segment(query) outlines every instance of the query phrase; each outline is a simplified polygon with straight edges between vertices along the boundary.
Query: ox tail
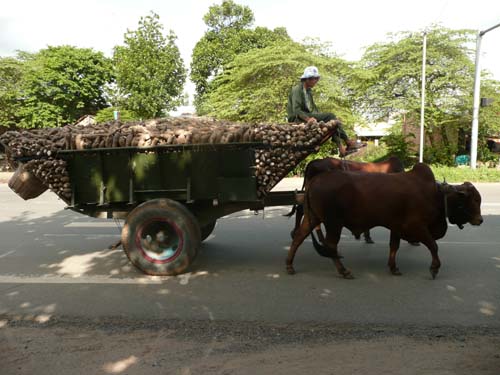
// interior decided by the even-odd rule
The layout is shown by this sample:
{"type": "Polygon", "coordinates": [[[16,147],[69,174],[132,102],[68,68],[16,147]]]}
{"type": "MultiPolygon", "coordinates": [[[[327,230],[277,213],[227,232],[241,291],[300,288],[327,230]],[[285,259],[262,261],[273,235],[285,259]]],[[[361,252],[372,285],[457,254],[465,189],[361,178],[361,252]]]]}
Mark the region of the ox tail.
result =
{"type": "MultiPolygon", "coordinates": [[[[297,210],[298,204],[294,204],[291,211],[288,213],[283,215],[283,216],[288,217],[292,217],[295,213],[297,210]]],[[[307,172],[309,167],[309,164],[307,164],[306,168],[304,173],[303,184],[301,188],[301,191],[303,191],[306,183],[307,172]]]]}
{"type": "Polygon", "coordinates": [[[292,217],[295,213],[297,209],[297,204],[294,204],[291,211],[288,213],[283,215],[283,216],[288,217],[292,217]]]}
{"type": "Polygon", "coordinates": [[[309,190],[305,192],[304,207],[308,212],[308,213],[304,215],[308,218],[311,229],[312,230],[310,234],[312,239],[313,245],[313,246],[319,255],[325,257],[329,257],[328,252],[324,245],[319,243],[314,234],[314,228],[311,223],[311,218],[312,210],[309,201],[309,190]]]}
{"type": "Polygon", "coordinates": [[[309,173],[310,173],[309,171],[311,167],[312,162],[309,162],[306,166],[306,167],[304,171],[303,184],[301,190],[304,190],[306,184],[310,178],[309,173]]]}
{"type": "MultiPolygon", "coordinates": [[[[303,184],[301,188],[301,191],[303,191],[307,181],[308,173],[310,167],[310,163],[308,163],[304,171],[303,184]]],[[[283,216],[288,217],[292,217],[295,213],[297,210],[297,204],[295,204],[294,206],[293,204],[292,210],[288,213],[283,215],[283,216]]]]}
{"type": "MultiPolygon", "coordinates": [[[[310,234],[312,240],[313,246],[316,251],[320,256],[330,258],[334,258],[328,248],[317,240],[313,229],[310,234]]],[[[305,195],[304,204],[304,208],[307,208],[308,212],[307,216],[310,221],[311,219],[312,211],[311,207],[309,203],[309,191],[306,191],[305,195]]],[[[311,227],[313,226],[310,223],[311,227]]]]}
{"type": "Polygon", "coordinates": [[[341,255],[332,255],[331,251],[329,251],[328,247],[323,244],[320,243],[316,238],[313,231],[312,233],[311,231],[311,236],[314,248],[320,256],[329,258],[334,259],[341,259],[344,257],[341,255]]]}
{"type": "Polygon", "coordinates": [[[315,235],[314,232],[311,232],[311,237],[313,245],[314,248],[319,255],[323,257],[332,258],[332,256],[329,250],[322,244],[317,240],[315,235]]]}

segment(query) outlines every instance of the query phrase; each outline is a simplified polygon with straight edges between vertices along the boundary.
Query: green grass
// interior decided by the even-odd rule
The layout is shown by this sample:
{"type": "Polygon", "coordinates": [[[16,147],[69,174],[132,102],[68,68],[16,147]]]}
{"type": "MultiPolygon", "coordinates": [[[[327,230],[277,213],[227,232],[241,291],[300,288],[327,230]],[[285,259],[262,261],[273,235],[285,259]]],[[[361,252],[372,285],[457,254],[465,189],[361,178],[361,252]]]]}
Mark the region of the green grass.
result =
{"type": "Polygon", "coordinates": [[[461,183],[466,181],[473,182],[500,182],[500,169],[495,168],[479,167],[473,171],[469,166],[465,167],[449,167],[445,166],[431,165],[431,167],[435,176],[436,180],[441,181],[444,179],[448,182],[453,183],[461,183]]]}

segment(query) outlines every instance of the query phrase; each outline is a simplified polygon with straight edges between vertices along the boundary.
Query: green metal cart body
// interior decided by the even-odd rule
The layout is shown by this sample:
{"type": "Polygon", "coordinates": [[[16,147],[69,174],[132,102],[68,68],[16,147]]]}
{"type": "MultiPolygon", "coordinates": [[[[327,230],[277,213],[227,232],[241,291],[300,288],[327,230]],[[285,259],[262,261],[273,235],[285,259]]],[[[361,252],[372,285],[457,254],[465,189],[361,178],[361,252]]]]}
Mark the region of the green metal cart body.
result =
{"type": "Polygon", "coordinates": [[[231,144],[181,145],[146,148],[115,148],[59,151],[57,156],[67,162],[72,194],[67,206],[74,211],[94,217],[121,218],[126,220],[122,233],[122,244],[131,262],[148,274],[159,275],[170,275],[184,272],[196,255],[201,243],[212,231],[218,218],[245,209],[260,210],[267,206],[295,204],[296,191],[270,192],[263,198],[258,196],[257,183],[255,175],[255,149],[266,147],[261,143],[235,143],[231,144]]]}

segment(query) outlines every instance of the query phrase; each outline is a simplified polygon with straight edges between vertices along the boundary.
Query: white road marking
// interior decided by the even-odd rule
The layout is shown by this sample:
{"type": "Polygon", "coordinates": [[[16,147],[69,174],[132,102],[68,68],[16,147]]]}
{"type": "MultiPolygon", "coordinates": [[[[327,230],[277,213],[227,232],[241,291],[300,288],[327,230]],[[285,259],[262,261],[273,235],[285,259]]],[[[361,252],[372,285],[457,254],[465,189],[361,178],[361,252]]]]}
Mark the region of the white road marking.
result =
{"type": "Polygon", "coordinates": [[[115,234],[86,234],[75,233],[71,234],[43,234],[44,237],[90,237],[94,238],[115,237],[119,236],[119,233],[115,234]]]}
{"type": "Polygon", "coordinates": [[[74,277],[52,276],[30,276],[8,275],[0,275],[0,284],[140,284],[142,285],[147,284],[161,284],[172,277],[165,276],[163,277],[155,276],[143,276],[135,278],[114,278],[104,275],[74,277]]]}
{"type": "Polygon", "coordinates": [[[116,228],[119,226],[113,221],[108,221],[104,222],[72,222],[64,225],[64,227],[71,228],[92,228],[111,227],[116,228]]]}
{"type": "Polygon", "coordinates": [[[470,246],[479,245],[489,245],[498,246],[498,242],[486,242],[481,241],[475,242],[459,242],[447,241],[443,241],[437,240],[437,243],[440,244],[462,245],[470,246]]]}
{"type": "MultiPolygon", "coordinates": [[[[50,275],[0,275],[0,284],[118,284],[141,285],[160,285],[169,280],[177,282],[181,285],[187,285],[186,279],[192,279],[210,274],[206,271],[197,271],[199,272],[189,273],[177,276],[150,276],[146,275],[135,277],[126,277],[120,278],[107,275],[77,276],[79,277],[50,275]]],[[[169,294],[168,290],[164,289],[161,294],[169,294]]]]}

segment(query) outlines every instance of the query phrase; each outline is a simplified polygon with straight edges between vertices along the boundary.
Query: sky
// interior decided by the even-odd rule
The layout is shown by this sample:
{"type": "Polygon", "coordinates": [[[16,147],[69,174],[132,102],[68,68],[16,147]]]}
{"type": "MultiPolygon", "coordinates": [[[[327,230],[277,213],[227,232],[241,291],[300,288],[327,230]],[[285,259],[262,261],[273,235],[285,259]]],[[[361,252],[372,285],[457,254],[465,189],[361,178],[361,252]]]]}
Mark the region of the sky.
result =
{"type": "MultiPolygon", "coordinates": [[[[207,29],[202,18],[212,4],[220,4],[222,0],[79,0],[0,0],[0,56],[14,56],[17,50],[35,52],[49,45],[54,46],[66,44],[101,51],[111,58],[114,46],[123,44],[126,29],[137,30],[139,19],[152,11],[158,14],[166,32],[171,29],[177,36],[177,43],[186,66],[189,67],[192,49],[207,29]]],[[[421,32],[430,25],[436,24],[453,29],[485,30],[500,23],[500,0],[349,0],[345,1],[325,0],[234,0],[237,4],[248,5],[256,16],[254,26],[262,26],[270,28],[285,27],[293,40],[300,41],[308,37],[317,38],[324,42],[330,42],[334,51],[345,59],[356,60],[360,58],[364,47],[387,40],[387,34],[403,31],[421,32]]],[[[483,35],[481,47],[481,67],[491,72],[496,80],[500,80],[500,27],[483,35]]],[[[193,83],[187,82],[186,90],[191,96],[194,89],[193,83]]]]}

